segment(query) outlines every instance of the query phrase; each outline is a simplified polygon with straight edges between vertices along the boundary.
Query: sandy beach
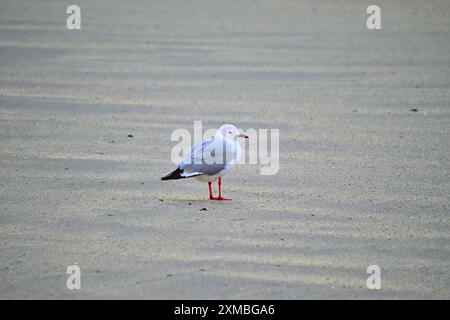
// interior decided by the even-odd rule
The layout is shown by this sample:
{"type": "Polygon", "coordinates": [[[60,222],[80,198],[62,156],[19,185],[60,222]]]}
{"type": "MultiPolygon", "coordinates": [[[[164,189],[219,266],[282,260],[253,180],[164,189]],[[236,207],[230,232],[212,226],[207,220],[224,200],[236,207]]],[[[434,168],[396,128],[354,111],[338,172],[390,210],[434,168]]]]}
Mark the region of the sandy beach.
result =
{"type": "Polygon", "coordinates": [[[0,299],[450,299],[450,3],[446,1],[380,1],[382,30],[367,30],[367,3],[359,1],[162,1],[75,1],[81,7],[81,30],[66,29],[66,8],[72,1],[0,1],[0,299]],[[207,200],[207,185],[190,179],[162,182],[159,178],[176,168],[170,157],[172,148],[171,133],[179,127],[193,131],[193,121],[202,121],[205,129],[231,123],[242,129],[280,129],[280,167],[276,176],[259,175],[259,165],[241,165],[224,178],[224,193],[234,200],[219,203],[207,200]],[[81,291],[66,288],[66,267],[75,264],[81,268],[81,291]],[[368,265],[378,265],[381,270],[381,290],[369,290],[366,285],[368,265]]]}

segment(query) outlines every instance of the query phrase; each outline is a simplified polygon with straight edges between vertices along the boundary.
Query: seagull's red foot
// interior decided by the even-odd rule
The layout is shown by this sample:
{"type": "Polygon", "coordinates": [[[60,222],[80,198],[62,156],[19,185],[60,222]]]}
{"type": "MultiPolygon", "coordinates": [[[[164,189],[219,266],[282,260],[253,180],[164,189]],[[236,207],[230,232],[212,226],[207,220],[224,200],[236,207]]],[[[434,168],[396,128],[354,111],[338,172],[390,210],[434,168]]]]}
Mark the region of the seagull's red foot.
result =
{"type": "Polygon", "coordinates": [[[209,182],[208,181],[209,191],[209,200],[223,201],[224,200],[233,200],[231,199],[222,197],[221,194],[221,177],[218,178],[218,183],[219,195],[218,197],[214,197],[212,194],[212,189],[211,184],[213,183],[209,182]]]}

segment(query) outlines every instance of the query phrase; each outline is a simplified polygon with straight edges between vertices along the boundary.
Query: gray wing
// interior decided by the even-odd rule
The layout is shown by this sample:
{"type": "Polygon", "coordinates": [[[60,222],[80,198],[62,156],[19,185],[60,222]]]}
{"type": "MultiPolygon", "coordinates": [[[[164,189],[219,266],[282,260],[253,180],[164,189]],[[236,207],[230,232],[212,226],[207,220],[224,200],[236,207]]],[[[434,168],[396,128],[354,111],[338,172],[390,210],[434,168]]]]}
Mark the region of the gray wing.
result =
{"type": "Polygon", "coordinates": [[[200,144],[193,146],[190,153],[187,158],[180,163],[179,167],[187,173],[196,173],[208,175],[214,175],[225,169],[226,165],[225,163],[221,164],[214,163],[213,157],[215,156],[215,142],[214,138],[212,138],[204,141],[200,144]]]}

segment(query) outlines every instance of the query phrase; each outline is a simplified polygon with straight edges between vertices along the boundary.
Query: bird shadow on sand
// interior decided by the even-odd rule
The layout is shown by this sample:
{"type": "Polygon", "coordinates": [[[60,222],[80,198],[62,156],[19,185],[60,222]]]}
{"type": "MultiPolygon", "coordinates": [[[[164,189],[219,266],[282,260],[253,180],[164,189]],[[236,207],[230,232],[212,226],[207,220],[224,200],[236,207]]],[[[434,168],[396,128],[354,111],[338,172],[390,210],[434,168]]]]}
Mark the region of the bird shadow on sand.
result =
{"type": "Polygon", "coordinates": [[[230,200],[223,200],[219,201],[215,200],[210,200],[206,198],[204,199],[199,199],[179,198],[164,198],[162,202],[171,203],[169,202],[176,203],[189,205],[194,204],[198,204],[219,205],[236,204],[237,202],[238,201],[230,200]]]}

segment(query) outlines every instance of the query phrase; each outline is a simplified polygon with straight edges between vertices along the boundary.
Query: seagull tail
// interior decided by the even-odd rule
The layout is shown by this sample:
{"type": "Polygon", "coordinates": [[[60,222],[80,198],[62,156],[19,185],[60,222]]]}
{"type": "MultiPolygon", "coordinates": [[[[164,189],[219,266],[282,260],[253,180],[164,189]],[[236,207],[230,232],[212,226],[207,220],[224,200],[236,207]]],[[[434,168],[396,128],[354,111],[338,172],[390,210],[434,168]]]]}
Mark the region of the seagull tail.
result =
{"type": "Polygon", "coordinates": [[[163,180],[167,180],[180,179],[189,178],[201,175],[203,174],[195,172],[191,173],[184,173],[184,170],[182,170],[179,168],[177,168],[177,169],[165,176],[160,179],[163,180]]]}
{"type": "Polygon", "coordinates": [[[179,168],[178,168],[172,172],[161,178],[161,180],[168,180],[177,179],[181,179],[186,178],[180,174],[184,173],[182,172],[184,171],[179,168]]]}

